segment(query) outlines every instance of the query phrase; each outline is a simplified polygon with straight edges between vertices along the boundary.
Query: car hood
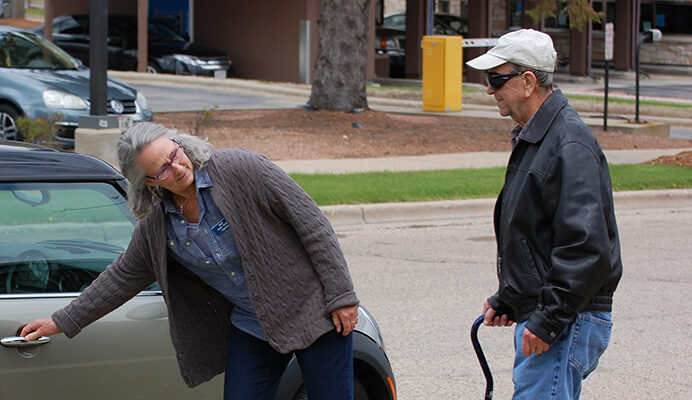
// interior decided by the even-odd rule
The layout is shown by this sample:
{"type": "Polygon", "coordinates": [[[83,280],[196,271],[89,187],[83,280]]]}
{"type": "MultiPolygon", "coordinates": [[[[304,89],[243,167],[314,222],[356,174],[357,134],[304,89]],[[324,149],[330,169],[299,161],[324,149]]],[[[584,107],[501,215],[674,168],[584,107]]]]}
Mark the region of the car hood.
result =
{"type": "Polygon", "coordinates": [[[196,56],[204,58],[215,58],[219,57],[227,58],[226,54],[216,49],[195,43],[183,42],[167,42],[157,41],[148,43],[148,51],[150,56],[160,57],[162,56],[174,54],[182,54],[196,56]]]}
{"type": "MultiPolygon", "coordinates": [[[[51,89],[55,89],[65,91],[79,96],[86,99],[90,99],[90,72],[88,69],[70,70],[6,69],[4,73],[14,75],[18,80],[33,81],[44,86],[44,90],[51,89]]],[[[107,97],[110,99],[120,99],[118,100],[133,99],[136,97],[136,90],[131,87],[113,79],[107,79],[107,97]]]]}

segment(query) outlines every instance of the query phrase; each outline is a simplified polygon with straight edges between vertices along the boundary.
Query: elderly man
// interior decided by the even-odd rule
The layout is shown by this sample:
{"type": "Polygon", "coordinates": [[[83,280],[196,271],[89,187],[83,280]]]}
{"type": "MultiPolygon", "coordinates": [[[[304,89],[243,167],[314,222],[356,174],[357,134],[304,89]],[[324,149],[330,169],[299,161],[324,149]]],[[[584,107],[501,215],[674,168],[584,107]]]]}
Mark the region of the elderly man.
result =
{"type": "Polygon", "coordinates": [[[594,370],[609,341],[612,325],[611,312],[613,295],[622,273],[619,239],[614,213],[610,177],[607,162],[598,142],[559,89],[553,91],[552,78],[556,62],[556,53],[549,35],[530,29],[522,29],[500,37],[497,45],[484,54],[468,62],[469,67],[486,72],[487,93],[494,96],[501,115],[511,117],[518,125],[510,132],[512,147],[504,185],[495,206],[494,219],[498,253],[497,258],[498,291],[484,302],[485,324],[491,326],[511,326],[515,321],[514,399],[577,399],[580,394],[582,380],[594,370]]]}

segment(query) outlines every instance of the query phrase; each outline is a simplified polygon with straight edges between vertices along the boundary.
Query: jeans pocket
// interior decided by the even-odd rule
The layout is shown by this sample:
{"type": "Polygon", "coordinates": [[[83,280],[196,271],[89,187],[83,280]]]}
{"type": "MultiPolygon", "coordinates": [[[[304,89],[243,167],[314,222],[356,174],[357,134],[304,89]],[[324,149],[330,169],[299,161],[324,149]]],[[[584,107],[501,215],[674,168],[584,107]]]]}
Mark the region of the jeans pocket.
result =
{"type": "Polygon", "coordinates": [[[607,347],[611,336],[612,324],[610,313],[594,312],[587,312],[578,314],[574,329],[574,335],[569,352],[569,361],[572,367],[581,372],[585,379],[596,367],[600,357],[607,347]]]}

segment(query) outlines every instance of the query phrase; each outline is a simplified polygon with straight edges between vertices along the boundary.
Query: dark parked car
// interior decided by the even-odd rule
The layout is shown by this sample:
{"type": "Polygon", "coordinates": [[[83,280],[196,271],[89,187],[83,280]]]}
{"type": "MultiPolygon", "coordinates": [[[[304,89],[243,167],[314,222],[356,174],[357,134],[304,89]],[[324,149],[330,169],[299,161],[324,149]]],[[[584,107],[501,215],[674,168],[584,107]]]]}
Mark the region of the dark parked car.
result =
{"type": "MultiPolygon", "coordinates": [[[[135,222],[129,211],[126,198],[126,179],[107,164],[92,157],[19,142],[0,140],[0,339],[0,398],[5,399],[138,399],[221,399],[224,377],[218,377],[191,390],[185,386],[179,372],[173,347],[170,341],[166,306],[158,286],[154,284],[116,310],[86,328],[74,340],[58,335],[28,343],[17,337],[23,323],[45,316],[66,305],[86,287],[128,246],[135,222]]],[[[378,325],[368,311],[361,307],[359,321],[354,334],[355,399],[395,399],[395,383],[378,325]]],[[[295,357],[287,367],[280,383],[278,400],[306,399],[299,369],[295,357]]]]}
{"type": "MultiPolygon", "coordinates": [[[[466,37],[468,33],[468,21],[456,15],[441,13],[435,13],[434,16],[433,30],[432,34],[439,35],[460,35],[466,37]]],[[[382,26],[405,31],[406,27],[406,12],[399,12],[385,15],[383,18],[382,26]]]]}
{"type": "MultiPolygon", "coordinates": [[[[405,58],[406,14],[402,12],[384,15],[382,24],[376,27],[376,54],[389,56],[390,65],[389,72],[389,76],[395,78],[405,78],[405,58]]],[[[468,33],[468,25],[467,21],[453,14],[435,13],[434,17],[433,32],[434,35],[458,35],[466,37],[468,33]]]]}
{"type": "MultiPolygon", "coordinates": [[[[178,33],[163,19],[148,18],[148,52],[147,71],[154,73],[162,72],[174,74],[230,77],[233,73],[231,60],[228,55],[219,50],[192,43],[178,33]]],[[[136,16],[109,15],[107,40],[108,68],[116,70],[137,70],[137,20],[136,16]]],[[[57,16],[53,21],[53,42],[74,57],[80,59],[85,65],[89,65],[89,14],[57,16]]],[[[38,33],[43,34],[44,26],[34,29],[38,33]]]]}
{"type": "MultiPolygon", "coordinates": [[[[6,26],[0,26],[0,139],[22,139],[16,124],[18,117],[25,116],[33,120],[54,121],[60,128],[55,138],[65,147],[74,147],[74,132],[80,116],[88,116],[90,112],[90,71],[79,61],[74,59],[59,48],[36,33],[6,26]]],[[[112,79],[107,80],[107,114],[118,117],[123,124],[127,125],[132,122],[152,120],[152,114],[145,97],[134,88],[112,79]]]]}
{"type": "Polygon", "coordinates": [[[405,78],[405,31],[384,26],[376,26],[376,54],[381,56],[386,55],[389,59],[389,77],[398,78],[405,78]]]}

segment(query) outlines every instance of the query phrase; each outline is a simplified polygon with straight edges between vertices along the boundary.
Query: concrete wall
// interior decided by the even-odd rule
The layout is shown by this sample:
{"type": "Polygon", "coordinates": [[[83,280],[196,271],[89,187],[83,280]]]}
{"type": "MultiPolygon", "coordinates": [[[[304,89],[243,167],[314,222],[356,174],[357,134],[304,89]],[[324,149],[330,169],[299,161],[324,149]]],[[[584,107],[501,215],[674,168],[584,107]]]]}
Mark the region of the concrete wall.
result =
{"type": "MultiPolygon", "coordinates": [[[[312,67],[318,53],[318,24],[321,7],[321,0],[269,0],[256,2],[203,0],[195,0],[195,42],[216,47],[228,53],[234,64],[235,77],[297,82],[299,78],[299,26],[301,19],[310,21],[311,39],[310,52],[312,67]]],[[[374,75],[374,50],[368,56],[367,76],[371,79],[374,75]]],[[[368,48],[374,49],[374,17],[371,17],[371,37],[368,48]]],[[[374,2],[371,2],[371,16],[374,12],[374,2]]],[[[314,77],[312,69],[309,77],[314,77]]]]}
{"type": "Polygon", "coordinates": [[[317,21],[319,16],[320,4],[319,0],[304,0],[292,1],[272,0],[253,2],[233,1],[199,0],[195,2],[195,42],[216,47],[228,53],[233,61],[236,76],[246,78],[275,80],[280,81],[298,81],[299,20],[309,20],[311,25],[311,57],[314,61],[317,50],[317,21]]]}

